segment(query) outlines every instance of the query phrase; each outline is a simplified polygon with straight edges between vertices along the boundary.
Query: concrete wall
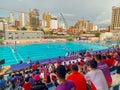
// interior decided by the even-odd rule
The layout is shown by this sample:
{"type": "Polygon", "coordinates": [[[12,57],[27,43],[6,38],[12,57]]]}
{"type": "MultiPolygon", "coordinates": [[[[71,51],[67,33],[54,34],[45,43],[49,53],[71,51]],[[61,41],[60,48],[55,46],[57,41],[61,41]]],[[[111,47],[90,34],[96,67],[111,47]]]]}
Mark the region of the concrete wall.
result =
{"type": "Polygon", "coordinates": [[[100,40],[104,40],[111,39],[113,37],[113,33],[109,32],[104,32],[106,33],[101,33],[100,38],[100,40]]]}
{"type": "Polygon", "coordinates": [[[41,39],[44,35],[45,34],[41,31],[24,31],[18,30],[20,31],[12,30],[6,30],[5,35],[5,39],[8,40],[17,39],[15,40],[19,39],[17,40],[24,39],[22,40],[29,39],[41,39]]]}

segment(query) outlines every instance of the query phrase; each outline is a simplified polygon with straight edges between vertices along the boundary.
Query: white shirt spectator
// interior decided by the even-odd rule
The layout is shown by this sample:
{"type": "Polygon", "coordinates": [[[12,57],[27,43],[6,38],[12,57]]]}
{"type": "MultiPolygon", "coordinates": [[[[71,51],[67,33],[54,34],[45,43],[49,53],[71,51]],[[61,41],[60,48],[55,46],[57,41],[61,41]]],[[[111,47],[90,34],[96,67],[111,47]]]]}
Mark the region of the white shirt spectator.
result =
{"type": "Polygon", "coordinates": [[[85,75],[86,80],[88,80],[92,81],[95,86],[97,89],[98,90],[108,90],[107,82],[106,81],[102,71],[98,69],[94,70],[92,70],[85,75]]]}
{"type": "Polygon", "coordinates": [[[81,62],[81,58],[78,58],[78,62],[81,62]]]}
{"type": "Polygon", "coordinates": [[[84,60],[84,62],[89,61],[92,59],[89,57],[85,57],[84,60]]]}
{"type": "Polygon", "coordinates": [[[90,48],[89,52],[92,56],[93,54],[93,50],[91,49],[90,48]]]}

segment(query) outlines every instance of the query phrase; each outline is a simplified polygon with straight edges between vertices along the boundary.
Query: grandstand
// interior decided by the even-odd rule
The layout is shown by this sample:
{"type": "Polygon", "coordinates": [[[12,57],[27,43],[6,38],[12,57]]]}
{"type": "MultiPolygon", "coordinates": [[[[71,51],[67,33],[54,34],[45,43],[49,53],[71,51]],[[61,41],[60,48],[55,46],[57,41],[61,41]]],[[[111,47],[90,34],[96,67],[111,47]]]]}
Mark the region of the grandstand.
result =
{"type": "MultiPolygon", "coordinates": [[[[61,66],[59,65],[63,65],[65,66],[67,71],[67,75],[69,76],[71,72],[72,65],[77,65],[79,69],[78,72],[84,75],[86,75],[89,71],[86,67],[90,66],[89,65],[89,61],[96,60],[96,58],[94,57],[98,56],[102,57],[105,56],[106,58],[105,60],[101,59],[107,64],[108,64],[110,72],[111,72],[111,76],[114,77],[117,75],[118,75],[117,78],[119,77],[120,71],[120,48],[110,48],[106,49],[97,51],[87,50],[86,52],[86,50],[75,52],[70,52],[66,55],[68,56],[62,56],[55,58],[48,59],[40,61],[36,61],[27,63],[24,63],[12,65],[11,66],[10,70],[3,75],[0,76],[0,90],[18,90],[18,88],[22,90],[24,87],[24,90],[37,90],[32,87],[36,87],[40,85],[42,89],[38,89],[41,90],[43,90],[44,87],[44,90],[54,90],[58,84],[59,85],[61,85],[57,83],[58,81],[56,71],[57,67],[61,66]],[[26,89],[26,84],[28,84],[29,82],[29,89],[26,89]],[[107,58],[107,56],[110,56],[110,58],[107,58]],[[38,84],[36,85],[35,83],[37,82],[38,84]],[[39,84],[38,81],[41,81],[39,84]],[[2,85],[1,83],[2,81],[2,85]]],[[[115,82],[113,79],[111,86],[108,87],[112,90],[120,90],[119,87],[120,84],[119,83],[120,80],[118,79],[119,81],[114,84],[113,83],[115,82]]]]}

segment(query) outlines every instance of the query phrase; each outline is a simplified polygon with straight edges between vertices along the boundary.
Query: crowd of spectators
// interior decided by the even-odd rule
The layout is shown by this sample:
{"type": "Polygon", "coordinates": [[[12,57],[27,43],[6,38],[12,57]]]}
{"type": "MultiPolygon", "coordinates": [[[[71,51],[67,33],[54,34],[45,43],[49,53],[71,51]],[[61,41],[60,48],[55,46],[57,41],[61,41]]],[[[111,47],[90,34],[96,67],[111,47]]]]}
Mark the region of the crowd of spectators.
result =
{"type": "Polygon", "coordinates": [[[91,50],[80,52],[76,52],[68,53],[67,56],[72,58],[66,59],[61,59],[61,56],[56,62],[52,62],[50,59],[48,63],[42,64],[37,61],[36,63],[31,63],[30,59],[29,61],[30,67],[26,69],[13,72],[8,75],[2,75],[0,77],[0,90],[89,90],[87,89],[91,88],[91,90],[109,90],[109,89],[112,85],[112,80],[110,72],[110,68],[116,67],[118,73],[120,74],[120,48],[115,49],[111,50],[107,50],[103,52],[99,51],[98,52],[94,52],[91,50]]]}

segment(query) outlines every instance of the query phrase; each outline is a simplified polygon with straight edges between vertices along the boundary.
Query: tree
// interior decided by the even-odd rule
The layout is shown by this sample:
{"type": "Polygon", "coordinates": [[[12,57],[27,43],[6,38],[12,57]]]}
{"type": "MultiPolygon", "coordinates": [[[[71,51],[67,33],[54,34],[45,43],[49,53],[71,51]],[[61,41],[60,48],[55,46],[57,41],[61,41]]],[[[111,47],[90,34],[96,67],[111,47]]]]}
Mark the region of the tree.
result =
{"type": "Polygon", "coordinates": [[[22,27],[21,30],[27,30],[27,28],[26,27],[22,27]]]}
{"type": "Polygon", "coordinates": [[[96,34],[95,32],[95,37],[100,37],[100,33],[98,31],[96,34]]]}
{"type": "Polygon", "coordinates": [[[17,26],[17,30],[20,30],[19,26],[18,28],[17,26]]]}
{"type": "Polygon", "coordinates": [[[70,35],[71,36],[67,36],[67,41],[74,41],[74,36],[70,35]]]}
{"type": "Polygon", "coordinates": [[[100,41],[100,33],[98,31],[96,34],[95,32],[95,37],[98,37],[100,41]]]}
{"type": "Polygon", "coordinates": [[[0,44],[3,44],[4,38],[2,37],[0,37],[0,44]]]}

